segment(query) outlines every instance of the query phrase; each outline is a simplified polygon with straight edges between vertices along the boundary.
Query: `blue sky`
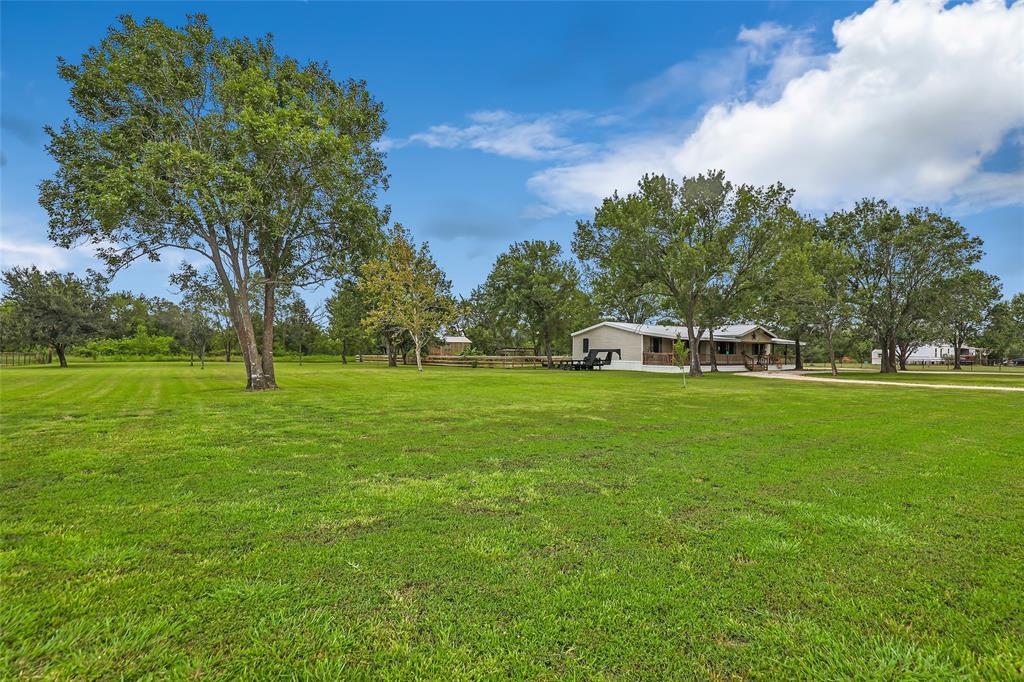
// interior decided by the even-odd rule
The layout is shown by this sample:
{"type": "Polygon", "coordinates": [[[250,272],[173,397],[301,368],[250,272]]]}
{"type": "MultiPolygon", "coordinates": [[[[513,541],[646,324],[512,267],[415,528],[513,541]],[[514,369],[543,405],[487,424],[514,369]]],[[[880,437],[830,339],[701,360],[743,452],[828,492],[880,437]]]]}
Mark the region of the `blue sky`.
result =
{"type": "MultiPolygon", "coordinates": [[[[304,60],[326,60],[338,77],[361,77],[386,108],[390,188],[383,198],[397,219],[427,241],[459,292],[465,294],[484,279],[498,253],[514,240],[556,239],[568,248],[576,220],[592,215],[593,206],[613,189],[629,191],[645,170],[681,175],[720,166],[736,181],[782,181],[796,189],[798,206],[816,216],[867,195],[887,197],[905,206],[927,204],[950,213],[986,242],[985,268],[1001,277],[1006,295],[1024,290],[1024,15],[1024,6],[991,1],[945,8],[937,3],[844,3],[540,4],[397,3],[351,4],[206,3],[102,4],[2,3],[2,245],[5,265],[28,263],[80,271],[96,264],[86,252],[59,252],[46,244],[46,217],[36,202],[36,184],[52,172],[41,127],[68,117],[67,88],[54,74],[58,54],[74,62],[122,12],[180,24],[188,13],[205,12],[221,36],[273,34],[279,51],[304,60]]],[[[114,287],[173,297],[166,280],[178,257],[161,264],[144,264],[118,275],[114,287]]]]}

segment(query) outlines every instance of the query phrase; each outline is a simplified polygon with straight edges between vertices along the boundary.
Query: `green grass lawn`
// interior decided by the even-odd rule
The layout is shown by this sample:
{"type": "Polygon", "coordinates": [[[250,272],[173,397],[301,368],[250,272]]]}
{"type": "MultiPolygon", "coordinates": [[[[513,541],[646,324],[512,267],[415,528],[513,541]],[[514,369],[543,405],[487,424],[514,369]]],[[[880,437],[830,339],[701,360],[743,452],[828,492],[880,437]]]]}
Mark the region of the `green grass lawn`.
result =
{"type": "MultiPolygon", "coordinates": [[[[878,380],[882,381],[956,385],[983,385],[1017,387],[1024,387],[1024,374],[1019,373],[993,374],[979,374],[968,372],[953,374],[921,372],[901,372],[897,374],[883,374],[876,372],[853,371],[841,372],[837,378],[855,380],[878,380]]],[[[825,377],[832,377],[831,372],[808,372],[808,376],[825,377]]]]}
{"type": "MultiPolygon", "coordinates": [[[[1013,374],[1024,375],[1024,366],[964,365],[960,371],[965,374],[986,374],[990,373],[1001,374],[1013,374]]],[[[900,370],[904,372],[945,372],[954,371],[951,365],[909,365],[907,370],[900,370]]],[[[845,364],[837,364],[837,368],[841,371],[845,369],[852,370],[871,370],[877,372],[881,368],[877,365],[872,365],[864,363],[849,363],[845,364]]],[[[827,363],[805,363],[805,369],[820,369],[829,370],[831,366],[827,363]]]]}
{"type": "MultiPolygon", "coordinates": [[[[1024,374],[1024,366],[1004,366],[970,365],[965,365],[961,368],[960,372],[969,374],[973,373],[1024,374]]],[[[952,366],[938,365],[934,366],[922,365],[910,365],[907,370],[900,371],[923,372],[936,371],[940,372],[955,371],[952,366]]]]}
{"type": "Polygon", "coordinates": [[[18,368],[2,370],[1,678],[93,679],[163,677],[473,678],[772,679],[1020,679],[1024,670],[1024,394],[903,390],[713,376],[683,384],[673,375],[428,368],[424,374],[379,366],[281,365],[278,393],[246,395],[240,365],[151,364],[18,368]]]}

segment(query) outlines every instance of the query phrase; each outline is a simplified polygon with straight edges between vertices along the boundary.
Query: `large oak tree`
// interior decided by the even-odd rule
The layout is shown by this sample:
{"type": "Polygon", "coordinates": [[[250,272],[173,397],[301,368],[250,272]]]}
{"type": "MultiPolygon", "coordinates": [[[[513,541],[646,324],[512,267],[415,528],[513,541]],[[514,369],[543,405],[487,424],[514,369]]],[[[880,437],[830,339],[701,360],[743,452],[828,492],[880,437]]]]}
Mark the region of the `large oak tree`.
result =
{"type": "Polygon", "coordinates": [[[304,64],[276,52],[270,36],[258,40],[218,38],[200,14],[178,29],[151,18],[140,24],[127,16],[75,64],[59,60],[59,75],[71,85],[70,103],[76,114],[58,129],[49,129],[49,152],[59,167],[54,178],[41,184],[40,201],[50,214],[50,238],[63,247],[91,242],[113,272],[140,258],[158,259],[166,248],[199,253],[210,261],[227,301],[252,390],[274,389],[273,331],[277,288],[310,286],[351,270],[376,245],[387,211],[375,207],[377,190],[387,185],[382,156],[374,146],[385,129],[381,105],[372,98],[362,81],[334,79],[325,63],[304,64]],[[258,344],[253,315],[257,300],[262,303],[262,342],[258,344]]]}
{"type": "Polygon", "coordinates": [[[563,257],[561,245],[553,241],[532,240],[514,243],[505,253],[499,255],[485,282],[474,295],[481,300],[491,301],[494,311],[492,315],[502,327],[523,330],[546,357],[548,367],[553,367],[554,347],[560,337],[567,337],[575,325],[584,326],[593,321],[593,311],[579,287],[580,275],[575,265],[563,257]]]}
{"type": "Polygon", "coordinates": [[[958,275],[981,258],[981,240],[968,235],[963,226],[955,220],[926,208],[917,208],[904,213],[882,200],[865,199],[848,211],[837,211],[826,218],[822,231],[831,242],[841,244],[852,264],[850,275],[850,298],[857,321],[871,331],[882,350],[881,373],[897,372],[898,365],[898,347],[923,340],[917,337],[932,334],[931,325],[936,314],[936,294],[945,279],[958,275]]]}
{"type": "Polygon", "coordinates": [[[47,346],[57,354],[61,367],[67,367],[66,351],[72,346],[99,335],[109,323],[109,312],[107,308],[105,281],[94,275],[83,279],[71,274],[63,274],[52,271],[42,271],[33,267],[15,267],[3,272],[2,280],[6,290],[3,300],[5,305],[4,334],[18,338],[28,344],[47,346]]]}
{"type": "Polygon", "coordinates": [[[998,280],[995,276],[976,268],[971,268],[944,280],[940,285],[937,294],[937,326],[941,333],[941,338],[951,344],[954,350],[954,369],[961,370],[961,350],[969,342],[979,338],[994,306],[1000,300],[1001,288],[998,280]]]}

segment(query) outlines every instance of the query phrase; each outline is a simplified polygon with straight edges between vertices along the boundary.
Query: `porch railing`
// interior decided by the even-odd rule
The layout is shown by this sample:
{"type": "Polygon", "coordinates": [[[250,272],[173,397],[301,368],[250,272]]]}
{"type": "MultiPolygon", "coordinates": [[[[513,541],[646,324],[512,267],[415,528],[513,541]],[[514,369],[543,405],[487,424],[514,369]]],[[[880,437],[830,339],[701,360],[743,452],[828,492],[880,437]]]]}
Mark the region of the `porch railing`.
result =
{"type": "MultiPolygon", "coordinates": [[[[643,352],[643,364],[648,365],[674,365],[674,353],[665,353],[643,352]]],[[[742,354],[715,354],[716,363],[719,365],[740,365],[744,364],[744,359],[742,354]]],[[[711,364],[711,354],[705,353],[699,354],[699,360],[702,365],[707,365],[711,364]]]]}
{"type": "Polygon", "coordinates": [[[743,360],[742,364],[744,364],[748,370],[762,369],[766,370],[770,366],[782,367],[790,362],[789,357],[769,354],[760,354],[753,356],[744,353],[742,356],[743,360]]]}
{"type": "Polygon", "coordinates": [[[643,364],[647,365],[670,366],[674,365],[674,353],[672,352],[665,353],[655,352],[645,352],[643,354],[643,364]]]}
{"type": "MultiPolygon", "coordinates": [[[[718,353],[714,356],[717,365],[739,365],[743,364],[743,359],[742,355],[738,353],[734,354],[726,354],[718,353]]],[[[707,365],[711,364],[711,354],[700,354],[700,361],[702,365],[707,365]]]]}

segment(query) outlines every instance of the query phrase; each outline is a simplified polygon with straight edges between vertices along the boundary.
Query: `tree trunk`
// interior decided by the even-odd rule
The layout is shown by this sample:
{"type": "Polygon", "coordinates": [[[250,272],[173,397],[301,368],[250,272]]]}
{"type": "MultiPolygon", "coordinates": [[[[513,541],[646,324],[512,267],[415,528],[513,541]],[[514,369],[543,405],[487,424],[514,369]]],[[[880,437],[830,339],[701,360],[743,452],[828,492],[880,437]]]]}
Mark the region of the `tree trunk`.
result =
{"type": "Polygon", "coordinates": [[[390,332],[386,332],[384,335],[386,353],[388,360],[388,367],[397,367],[397,360],[393,340],[390,332]]]}
{"type": "Polygon", "coordinates": [[[190,367],[194,367],[194,350],[190,349],[190,367]]]}
{"type": "Polygon", "coordinates": [[[53,347],[58,356],[59,362],[60,367],[68,368],[68,365],[65,353],[65,349],[63,345],[58,345],[53,347]]]}
{"type": "Polygon", "coordinates": [[[274,322],[275,310],[275,285],[269,282],[264,285],[264,305],[262,351],[262,363],[263,373],[267,387],[271,389],[277,388],[273,357],[274,322]]]}
{"type": "Polygon", "coordinates": [[[954,340],[953,349],[954,347],[954,361],[953,370],[962,370],[961,362],[961,358],[962,340],[954,340]]]}
{"type": "Polygon", "coordinates": [[[552,345],[550,340],[546,335],[544,341],[545,349],[545,353],[547,361],[547,369],[554,369],[553,364],[553,358],[552,345]]]}
{"type": "Polygon", "coordinates": [[[897,373],[895,342],[895,336],[893,332],[886,331],[880,336],[881,344],[882,361],[881,366],[881,373],[897,373]]]}
{"type": "MultiPolygon", "coordinates": [[[[716,347],[714,337],[713,328],[709,326],[709,355],[711,368],[710,372],[718,372],[716,347]]],[[[699,351],[699,344],[698,349],[699,351]]]]}
{"type": "Polygon", "coordinates": [[[800,336],[797,332],[794,339],[795,343],[795,370],[803,370],[804,368],[802,354],[802,349],[800,341],[800,336]]]}
{"type": "Polygon", "coordinates": [[[272,381],[268,382],[264,374],[262,360],[255,339],[255,332],[249,308],[249,300],[246,292],[242,289],[238,294],[236,301],[237,310],[233,311],[237,319],[235,324],[236,332],[247,373],[247,385],[246,390],[253,391],[273,390],[277,387],[272,381]]]}
{"type": "Polygon", "coordinates": [[[833,334],[830,332],[826,334],[826,339],[831,369],[831,374],[836,377],[838,374],[835,357],[835,353],[833,341],[833,334]]]}
{"type": "Polygon", "coordinates": [[[421,342],[419,336],[414,336],[413,339],[415,348],[417,371],[422,372],[423,370],[421,358],[421,342]]]}
{"type": "Polygon", "coordinates": [[[699,340],[694,345],[695,331],[692,311],[687,316],[687,324],[688,338],[687,342],[690,356],[690,369],[689,374],[693,377],[701,377],[703,374],[700,364],[699,353],[699,340]]]}
{"type": "Polygon", "coordinates": [[[910,349],[909,345],[898,345],[898,360],[899,370],[903,371],[907,371],[907,360],[910,353],[910,349]]]}
{"type": "Polygon", "coordinates": [[[246,390],[259,391],[276,388],[276,385],[268,384],[264,376],[259,351],[255,342],[255,332],[252,322],[247,281],[243,279],[237,262],[232,264],[233,273],[238,286],[233,286],[231,278],[228,274],[215,243],[210,241],[214,263],[224,293],[228,301],[229,314],[232,320],[246,367],[247,381],[246,390]]]}
{"type": "Polygon", "coordinates": [[[205,343],[200,349],[200,353],[201,369],[205,369],[205,358],[206,348],[205,343]]]}

